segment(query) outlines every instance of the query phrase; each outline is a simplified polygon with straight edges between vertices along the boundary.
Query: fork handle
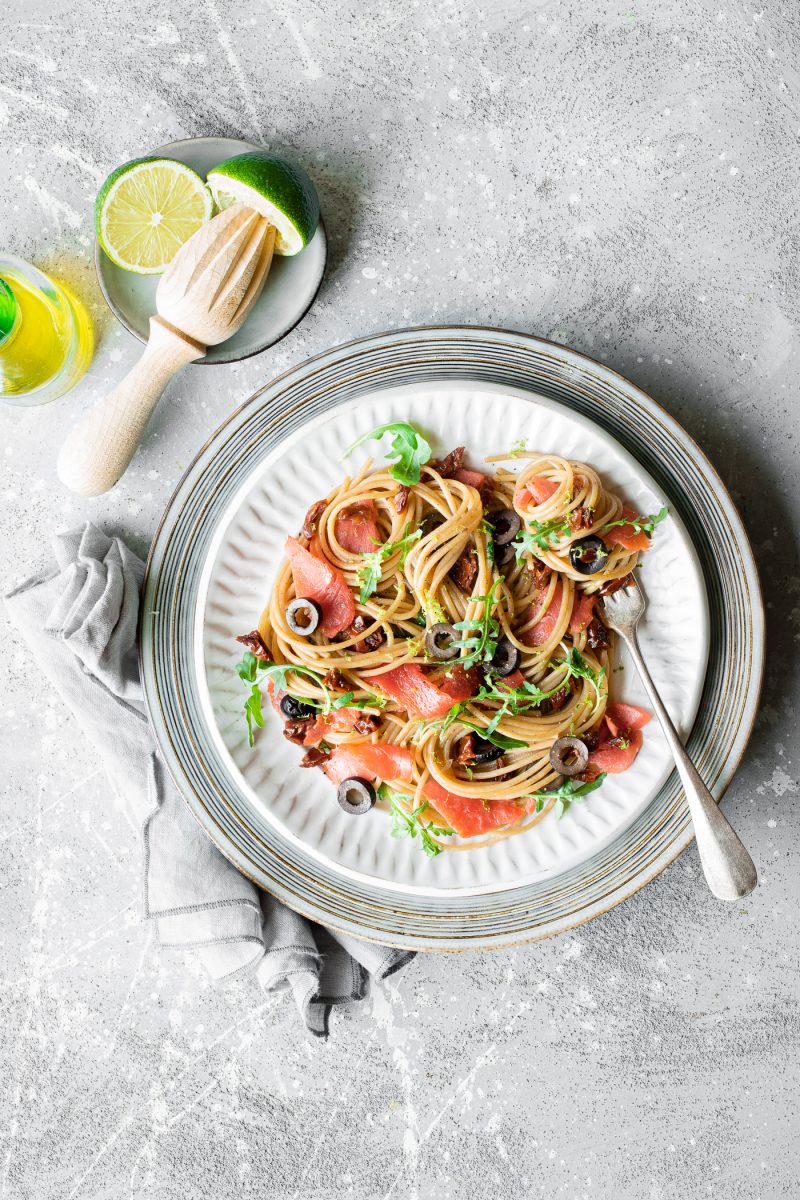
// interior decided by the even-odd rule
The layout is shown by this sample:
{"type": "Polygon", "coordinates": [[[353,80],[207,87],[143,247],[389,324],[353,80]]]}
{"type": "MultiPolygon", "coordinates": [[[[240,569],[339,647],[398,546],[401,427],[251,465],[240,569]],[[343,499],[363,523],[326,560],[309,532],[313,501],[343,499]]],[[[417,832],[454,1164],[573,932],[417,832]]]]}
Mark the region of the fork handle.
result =
{"type": "Polygon", "coordinates": [[[674,725],[659,695],[642,656],[635,633],[624,637],[657,715],[673,755],[678,772],[683,784],[694,826],[697,848],[709,888],[717,898],[727,901],[735,901],[751,893],[757,883],[757,873],[752,858],[726,819],[714,798],[708,790],[682,744],[674,725]]]}
{"type": "Polygon", "coordinates": [[[141,358],[117,387],[77,423],[63,443],[57,462],[58,474],[63,483],[73,491],[84,496],[96,496],[109,490],[127,469],[155,406],[172,376],[183,366],[204,356],[207,348],[182,334],[155,315],[150,322],[150,337],[141,358]]]}

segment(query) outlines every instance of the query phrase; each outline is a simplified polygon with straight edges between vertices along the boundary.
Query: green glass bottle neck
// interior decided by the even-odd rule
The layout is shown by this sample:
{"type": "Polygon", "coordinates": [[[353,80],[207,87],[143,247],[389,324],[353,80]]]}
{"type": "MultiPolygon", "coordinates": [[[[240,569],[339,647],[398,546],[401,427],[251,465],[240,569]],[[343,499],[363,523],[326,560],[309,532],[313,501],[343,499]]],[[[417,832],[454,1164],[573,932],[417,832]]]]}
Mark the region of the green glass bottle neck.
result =
{"type": "Polygon", "coordinates": [[[13,291],[8,283],[0,275],[0,347],[16,330],[20,316],[19,308],[13,291]]]}

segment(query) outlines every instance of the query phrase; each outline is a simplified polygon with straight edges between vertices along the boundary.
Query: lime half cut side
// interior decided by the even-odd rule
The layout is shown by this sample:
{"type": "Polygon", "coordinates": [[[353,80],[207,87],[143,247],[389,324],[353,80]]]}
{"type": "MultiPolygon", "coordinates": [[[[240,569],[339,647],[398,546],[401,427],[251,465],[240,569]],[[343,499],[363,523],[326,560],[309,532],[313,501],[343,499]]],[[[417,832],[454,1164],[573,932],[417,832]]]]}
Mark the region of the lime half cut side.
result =
{"type": "Polygon", "coordinates": [[[96,235],[105,253],[121,268],[139,274],[157,274],[163,272],[181,247],[212,216],[213,202],[209,189],[197,173],[182,163],[167,158],[150,158],[131,161],[116,169],[103,184],[97,197],[95,208],[96,235]]]}
{"type": "Polygon", "coordinates": [[[264,215],[277,230],[275,251],[279,255],[292,256],[300,252],[314,236],[319,220],[319,200],[314,184],[303,169],[264,151],[254,151],[236,156],[213,168],[208,174],[208,183],[218,208],[223,209],[235,203],[243,203],[264,215]]]}

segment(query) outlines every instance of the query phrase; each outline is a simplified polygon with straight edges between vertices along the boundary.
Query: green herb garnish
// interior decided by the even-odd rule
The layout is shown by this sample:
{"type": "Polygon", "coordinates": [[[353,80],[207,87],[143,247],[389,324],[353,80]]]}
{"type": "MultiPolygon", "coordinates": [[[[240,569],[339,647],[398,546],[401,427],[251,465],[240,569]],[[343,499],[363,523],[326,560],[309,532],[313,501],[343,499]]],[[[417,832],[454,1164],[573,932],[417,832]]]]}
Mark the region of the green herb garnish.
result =
{"type": "Polygon", "coordinates": [[[456,702],[445,717],[432,725],[440,727],[440,736],[456,721],[460,721],[460,715],[472,704],[488,700],[498,702],[499,707],[487,726],[478,731],[488,741],[506,715],[516,716],[538,707],[545,701],[558,693],[574,675],[588,680],[599,695],[605,676],[604,667],[595,673],[578,651],[573,648],[565,660],[550,665],[554,668],[565,667],[565,674],[550,690],[544,690],[526,680],[519,688],[502,687],[491,677],[485,682],[474,696],[456,702]]]}
{"type": "Polygon", "coordinates": [[[237,674],[250,688],[244,708],[248,731],[248,740],[251,748],[254,744],[254,725],[262,729],[264,725],[260,688],[256,677],[260,674],[272,680],[276,689],[284,691],[325,716],[336,710],[346,707],[353,707],[359,710],[375,708],[382,709],[387,705],[389,699],[372,694],[356,702],[354,691],[335,694],[326,686],[321,675],[317,672],[298,664],[280,664],[258,658],[248,649],[236,667],[237,674]],[[321,701],[292,693],[286,678],[292,674],[308,678],[320,687],[325,698],[321,701]]]}
{"type": "Polygon", "coordinates": [[[380,796],[388,802],[392,819],[391,837],[419,837],[423,852],[431,858],[436,857],[443,849],[434,840],[434,836],[454,836],[454,830],[437,826],[431,822],[423,822],[419,818],[429,806],[426,800],[409,814],[402,806],[402,797],[383,783],[379,789],[380,796]]]}
{"type": "Polygon", "coordinates": [[[396,460],[388,472],[402,485],[411,486],[420,482],[420,468],[431,459],[431,448],[423,436],[412,426],[405,422],[393,422],[378,427],[358,438],[345,452],[343,457],[347,457],[356,447],[369,440],[378,440],[386,433],[392,433],[391,451],[385,455],[389,461],[396,460]]]}
{"type": "Polygon", "coordinates": [[[652,537],[655,527],[667,517],[669,512],[668,508],[664,505],[658,513],[642,517],[628,518],[621,518],[604,525],[600,531],[600,536],[606,532],[618,526],[631,526],[636,533],[644,532],[648,537],[652,537]]]}
{"type": "Polygon", "coordinates": [[[570,675],[586,679],[592,684],[599,699],[600,696],[600,688],[605,678],[605,668],[601,667],[596,673],[589,665],[583,656],[576,648],[572,647],[565,661],[569,671],[570,675]]]}
{"type": "Polygon", "coordinates": [[[556,790],[537,793],[535,797],[536,803],[536,813],[541,813],[546,800],[552,799],[556,801],[553,811],[556,818],[561,819],[573,801],[580,801],[596,789],[600,787],[606,776],[606,773],[600,773],[594,781],[580,784],[575,779],[568,779],[556,790]]]}
{"type": "Polygon", "coordinates": [[[524,741],[496,733],[494,729],[490,730],[467,721],[462,718],[458,718],[458,723],[474,731],[484,740],[504,750],[511,750],[519,748],[527,748],[528,744],[524,741]]]}
{"type": "Polygon", "coordinates": [[[498,600],[496,593],[503,581],[503,576],[495,579],[487,595],[473,598],[475,601],[483,604],[483,612],[479,618],[466,620],[454,623],[452,627],[466,635],[455,644],[462,650],[462,658],[458,661],[465,669],[480,662],[490,662],[494,656],[500,634],[500,625],[497,619],[492,616],[492,611],[498,600]]]}
{"type": "Polygon", "coordinates": [[[261,694],[258,684],[254,683],[244,706],[248,732],[248,742],[251,749],[254,744],[254,725],[263,728],[264,721],[261,704],[261,694]]]}
{"type": "Polygon", "coordinates": [[[526,451],[528,444],[528,439],[524,437],[514,442],[508,456],[510,458],[516,458],[526,451]]]}
{"type": "Polygon", "coordinates": [[[570,536],[572,530],[568,519],[564,517],[555,517],[543,522],[531,521],[527,523],[527,528],[521,530],[514,541],[516,561],[521,562],[526,552],[539,557],[542,552],[550,551],[558,540],[570,536]]]}
{"type": "Polygon", "coordinates": [[[401,550],[399,565],[403,568],[410,546],[421,538],[422,532],[419,528],[412,533],[408,532],[410,525],[406,524],[403,537],[396,542],[391,542],[380,545],[376,551],[362,553],[363,563],[358,569],[357,577],[361,586],[359,599],[362,604],[376,591],[381,578],[383,561],[397,550],[401,550]]]}
{"type": "Polygon", "coordinates": [[[486,540],[486,549],[488,562],[493,565],[495,561],[494,533],[495,531],[493,523],[485,516],[480,523],[480,530],[484,533],[486,540]]]}

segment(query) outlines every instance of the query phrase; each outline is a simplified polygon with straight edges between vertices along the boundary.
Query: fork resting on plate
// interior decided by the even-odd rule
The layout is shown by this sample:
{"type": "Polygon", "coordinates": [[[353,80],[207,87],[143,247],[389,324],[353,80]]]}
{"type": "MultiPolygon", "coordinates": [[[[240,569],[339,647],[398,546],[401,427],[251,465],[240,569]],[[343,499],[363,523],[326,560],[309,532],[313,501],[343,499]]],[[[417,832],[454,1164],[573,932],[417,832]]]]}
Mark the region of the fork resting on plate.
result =
{"type": "Polygon", "coordinates": [[[682,781],[693,822],[699,855],[709,887],[713,894],[722,900],[734,901],[750,893],[757,884],[757,872],[751,857],[719,808],[688,755],[650,675],[641,653],[636,634],[636,627],[646,608],[646,600],[643,590],[636,580],[632,579],[629,584],[602,598],[603,620],[627,645],[663,730],[682,781]]]}

